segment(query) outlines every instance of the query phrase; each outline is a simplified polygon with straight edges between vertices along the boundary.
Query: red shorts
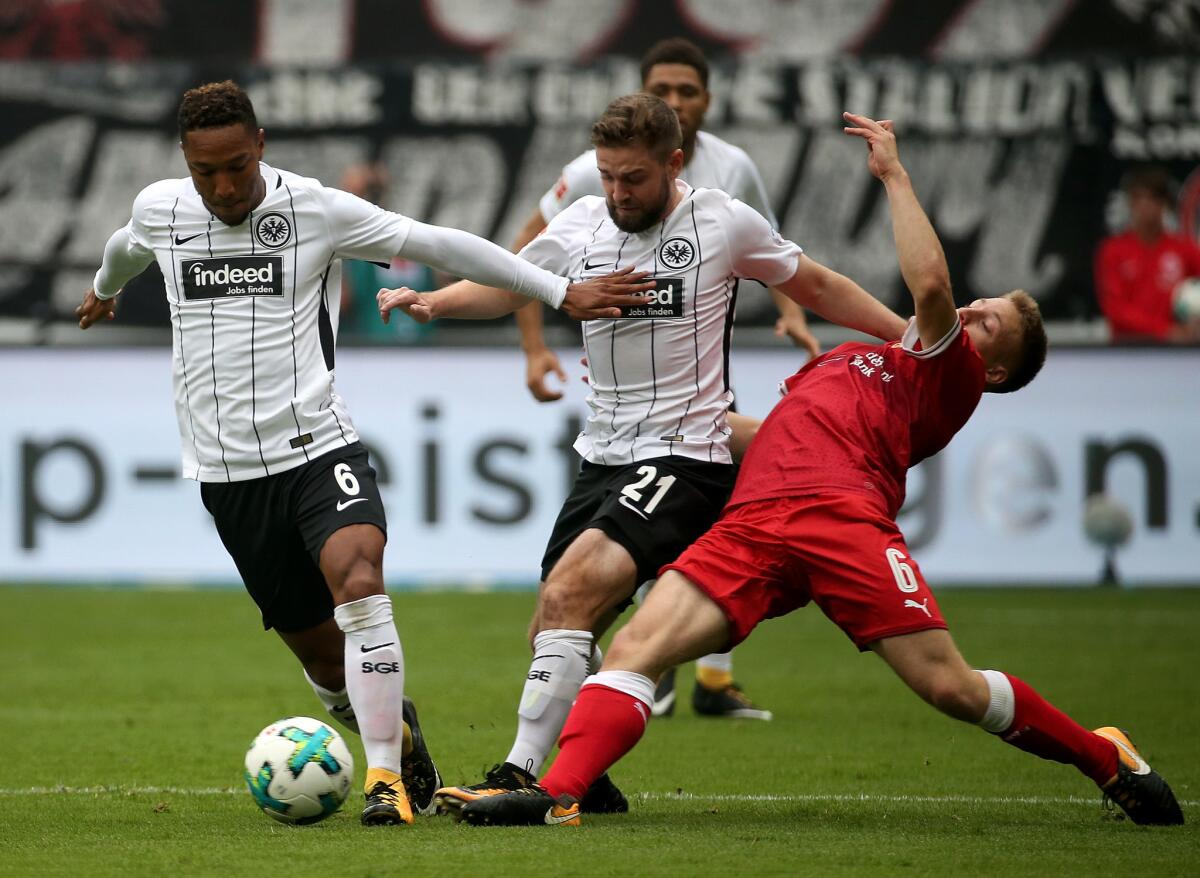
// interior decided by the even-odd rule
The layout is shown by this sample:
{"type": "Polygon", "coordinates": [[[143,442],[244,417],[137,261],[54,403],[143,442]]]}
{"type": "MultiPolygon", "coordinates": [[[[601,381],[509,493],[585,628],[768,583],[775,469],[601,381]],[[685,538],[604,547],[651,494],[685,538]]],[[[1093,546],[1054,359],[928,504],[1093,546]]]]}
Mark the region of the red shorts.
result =
{"type": "Polygon", "coordinates": [[[850,493],[832,493],[749,502],[727,509],[717,523],[678,558],[659,572],[678,570],[718,604],[731,624],[730,647],[744,640],[761,620],[784,615],[812,601],[863,650],[881,638],[947,627],[916,563],[910,558],[901,532],[872,497],[850,493]]]}

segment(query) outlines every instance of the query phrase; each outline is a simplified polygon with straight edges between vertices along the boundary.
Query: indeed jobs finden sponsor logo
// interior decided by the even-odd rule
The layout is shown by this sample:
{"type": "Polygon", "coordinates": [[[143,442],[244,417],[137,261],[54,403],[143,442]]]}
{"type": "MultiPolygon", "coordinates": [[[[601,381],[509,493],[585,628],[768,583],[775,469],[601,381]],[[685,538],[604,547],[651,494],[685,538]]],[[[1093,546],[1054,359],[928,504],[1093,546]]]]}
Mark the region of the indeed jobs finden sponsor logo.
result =
{"type": "Polygon", "coordinates": [[[278,256],[242,256],[238,257],[221,257],[181,261],[182,284],[184,297],[189,300],[201,300],[255,296],[283,296],[283,258],[278,256]]]}
{"type": "Polygon", "coordinates": [[[643,294],[653,297],[651,301],[643,305],[622,307],[622,318],[661,319],[679,318],[684,316],[684,304],[683,300],[684,286],[683,278],[675,277],[653,277],[646,279],[655,282],[655,288],[643,294]]]}

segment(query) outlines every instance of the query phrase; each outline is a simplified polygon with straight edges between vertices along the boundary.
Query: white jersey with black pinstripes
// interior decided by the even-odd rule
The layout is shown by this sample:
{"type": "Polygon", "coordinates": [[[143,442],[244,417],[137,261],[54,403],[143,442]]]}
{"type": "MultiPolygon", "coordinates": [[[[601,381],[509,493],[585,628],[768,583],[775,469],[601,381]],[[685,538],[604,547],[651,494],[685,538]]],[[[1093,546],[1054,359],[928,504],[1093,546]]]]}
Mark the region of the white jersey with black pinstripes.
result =
{"type": "Polygon", "coordinates": [[[227,226],[212,216],[189,178],[159,181],[138,195],[127,231],[130,258],[156,259],[163,275],[173,328],[173,377],[184,477],[208,482],[241,481],[286,471],[358,438],[342,400],[334,390],[334,344],[340,311],[340,257],[387,262],[401,251],[412,223],[408,218],[381,209],[350,194],[260,163],[267,195],[238,226],[227,226]]]}
{"type": "Polygon", "coordinates": [[[652,273],[657,280],[654,304],[627,309],[623,318],[585,321],[582,328],[589,371],[591,415],[573,447],[590,462],[614,466],[669,455],[719,463],[731,463],[726,415],[733,398],[728,382],[728,356],[738,279],[753,279],[772,287],[791,278],[797,270],[802,249],[781,237],[759,213],[719,189],[697,189],[677,180],[681,201],[663,220],[640,234],[623,232],[611,221],[604,198],[584,196],[559,213],[519,255],[547,270],[579,280],[629,266],[652,273]]]}

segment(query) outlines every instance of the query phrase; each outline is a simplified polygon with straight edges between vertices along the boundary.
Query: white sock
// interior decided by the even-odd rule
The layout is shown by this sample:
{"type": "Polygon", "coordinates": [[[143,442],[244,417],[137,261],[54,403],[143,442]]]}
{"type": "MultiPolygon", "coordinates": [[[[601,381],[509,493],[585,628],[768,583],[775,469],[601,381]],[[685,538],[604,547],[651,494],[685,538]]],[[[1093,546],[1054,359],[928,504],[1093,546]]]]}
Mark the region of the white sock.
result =
{"type": "Polygon", "coordinates": [[[630,671],[610,670],[600,672],[588,677],[585,681],[584,685],[598,684],[625,693],[637,699],[647,707],[646,719],[649,717],[649,710],[653,705],[656,686],[655,682],[646,676],[630,671]]]}
{"type": "Polygon", "coordinates": [[[586,676],[593,646],[591,633],[583,630],[549,629],[538,633],[534,640],[534,655],[525,684],[518,714],[518,727],[516,739],[506,761],[537,776],[548,755],[556,743],[571,707],[586,676]]]}
{"type": "Polygon", "coordinates": [[[304,674],[306,679],[330,715],[341,725],[355,734],[359,734],[359,727],[349,697],[345,688],[337,692],[325,688],[313,680],[305,670],[304,674]]]}
{"type": "Polygon", "coordinates": [[[403,743],[402,721],[404,662],[398,634],[393,621],[391,601],[387,595],[374,595],[338,606],[334,610],[336,622],[345,635],[345,667],[346,687],[358,722],[368,766],[400,774],[403,743]]]}
{"type": "Polygon", "coordinates": [[[716,653],[707,655],[697,660],[697,664],[699,667],[721,672],[732,673],[732,653],[716,653]]]}
{"type": "Polygon", "coordinates": [[[594,674],[598,673],[603,664],[603,654],[600,648],[597,644],[593,644],[591,654],[587,666],[587,674],[594,674]]]}
{"type": "Polygon", "coordinates": [[[987,731],[996,734],[1002,734],[1013,725],[1015,714],[1015,697],[1011,682],[1004,673],[993,670],[975,671],[983,677],[989,686],[990,694],[989,707],[978,724],[987,731]]]}

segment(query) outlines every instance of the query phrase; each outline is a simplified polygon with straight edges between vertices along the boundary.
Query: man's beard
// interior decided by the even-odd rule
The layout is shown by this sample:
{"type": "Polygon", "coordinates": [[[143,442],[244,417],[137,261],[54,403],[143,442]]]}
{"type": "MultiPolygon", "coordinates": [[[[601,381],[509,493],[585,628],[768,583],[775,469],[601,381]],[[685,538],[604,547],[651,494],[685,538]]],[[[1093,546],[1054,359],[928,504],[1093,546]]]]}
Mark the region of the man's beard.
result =
{"type": "Polygon", "coordinates": [[[610,217],[614,223],[621,231],[629,233],[638,233],[646,230],[657,224],[663,219],[670,196],[671,191],[669,178],[664,173],[661,195],[657,203],[634,214],[618,214],[616,207],[611,199],[606,196],[606,204],[610,217]]]}

